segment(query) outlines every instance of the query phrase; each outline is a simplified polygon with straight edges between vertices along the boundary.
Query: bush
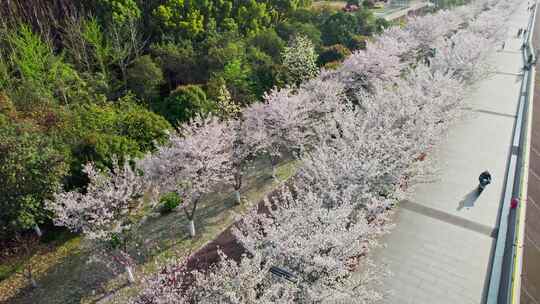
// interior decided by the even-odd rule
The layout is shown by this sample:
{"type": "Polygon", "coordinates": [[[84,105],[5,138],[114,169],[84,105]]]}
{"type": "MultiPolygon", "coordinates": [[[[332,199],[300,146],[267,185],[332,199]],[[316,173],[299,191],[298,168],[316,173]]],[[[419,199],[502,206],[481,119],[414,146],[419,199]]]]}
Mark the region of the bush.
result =
{"type": "Polygon", "coordinates": [[[383,18],[377,18],[374,23],[375,29],[376,32],[380,34],[381,33],[387,28],[388,28],[391,26],[391,22],[383,18]]]}
{"type": "Polygon", "coordinates": [[[250,39],[250,45],[254,46],[270,56],[276,60],[278,60],[283,49],[285,45],[285,41],[280,38],[272,28],[267,30],[259,33],[250,39]]]}
{"type": "Polygon", "coordinates": [[[353,50],[362,49],[362,50],[366,48],[368,39],[369,37],[362,35],[356,35],[352,37],[351,45],[351,49],[353,50]]]}
{"type": "Polygon", "coordinates": [[[337,70],[342,64],[341,62],[333,61],[331,62],[329,62],[324,65],[324,68],[328,70],[337,70]]]}
{"type": "Polygon", "coordinates": [[[353,50],[354,46],[354,39],[355,35],[361,35],[370,36],[376,32],[381,32],[388,24],[384,19],[378,20],[370,10],[359,10],[353,13],[338,12],[328,17],[322,25],[323,42],[327,45],[342,44],[353,50]]]}
{"type": "Polygon", "coordinates": [[[169,213],[172,211],[182,203],[182,200],[180,196],[175,192],[170,192],[160,197],[160,202],[161,206],[160,211],[163,214],[169,213]]]}
{"type": "Polygon", "coordinates": [[[194,85],[187,85],[185,86],[180,86],[169,95],[154,106],[156,111],[165,117],[171,124],[176,125],[182,122],[188,121],[197,115],[206,115],[215,111],[215,105],[212,101],[208,100],[206,95],[200,86],[194,85]]]}
{"type": "Polygon", "coordinates": [[[65,127],[61,131],[61,135],[64,141],[68,143],[72,158],[71,163],[71,175],[68,179],[68,188],[84,186],[87,180],[85,174],[81,173],[82,166],[88,162],[93,162],[100,168],[111,166],[113,156],[121,161],[127,157],[137,157],[153,150],[157,144],[163,144],[168,140],[167,130],[173,127],[162,117],[136,104],[134,100],[128,95],[113,104],[81,104],[70,107],[68,118],[65,123],[65,127]]]}
{"type": "Polygon", "coordinates": [[[363,3],[364,8],[369,9],[370,9],[374,8],[375,2],[374,0],[365,0],[363,3]]]}
{"type": "Polygon", "coordinates": [[[344,46],[340,44],[338,44],[328,47],[324,47],[320,55],[319,56],[319,65],[323,66],[324,65],[328,63],[333,62],[335,61],[340,62],[347,58],[351,53],[349,49],[344,46]]]}
{"type": "Polygon", "coordinates": [[[141,106],[127,102],[129,103],[119,104],[117,108],[119,116],[119,120],[117,124],[118,131],[120,135],[124,136],[137,143],[138,147],[141,152],[147,152],[152,151],[158,147],[155,145],[162,145],[166,143],[168,138],[168,130],[172,128],[166,119],[156,113],[152,112],[141,106]]]}

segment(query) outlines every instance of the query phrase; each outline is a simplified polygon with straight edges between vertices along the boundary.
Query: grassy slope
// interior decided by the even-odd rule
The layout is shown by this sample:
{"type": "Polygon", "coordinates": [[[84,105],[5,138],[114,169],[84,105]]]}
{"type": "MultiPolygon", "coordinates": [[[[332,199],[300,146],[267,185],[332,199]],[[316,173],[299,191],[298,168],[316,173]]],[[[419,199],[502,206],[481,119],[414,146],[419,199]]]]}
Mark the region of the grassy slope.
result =
{"type": "MultiPolygon", "coordinates": [[[[101,300],[116,303],[123,303],[139,289],[139,285],[127,286],[124,274],[115,275],[99,264],[87,263],[88,255],[80,238],[76,237],[45,251],[40,250],[25,262],[34,265],[36,280],[40,286],[36,289],[30,289],[27,281],[20,275],[14,274],[0,282],[0,303],[63,303],[94,303],[101,300]]],[[[171,258],[185,257],[203,246],[234,222],[234,214],[241,213],[255,203],[263,199],[264,195],[276,187],[277,183],[270,178],[270,170],[265,159],[256,163],[252,171],[247,177],[242,192],[246,202],[239,206],[234,204],[230,187],[222,187],[219,191],[204,198],[200,205],[196,220],[198,235],[193,239],[189,238],[185,226],[187,222],[182,212],[176,212],[148,221],[142,231],[141,238],[146,242],[145,250],[132,248],[137,258],[137,265],[136,275],[153,272],[171,258]]],[[[278,174],[281,181],[291,177],[295,171],[295,161],[288,161],[279,165],[278,174]]]]}

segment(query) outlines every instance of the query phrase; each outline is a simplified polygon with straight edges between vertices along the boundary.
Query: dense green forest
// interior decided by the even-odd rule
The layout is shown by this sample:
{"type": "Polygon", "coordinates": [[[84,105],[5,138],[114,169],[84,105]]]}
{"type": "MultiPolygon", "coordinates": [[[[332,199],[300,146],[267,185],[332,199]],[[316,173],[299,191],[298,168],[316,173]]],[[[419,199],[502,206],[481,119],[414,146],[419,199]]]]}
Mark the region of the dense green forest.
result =
{"type": "Polygon", "coordinates": [[[303,36],[313,44],[320,67],[333,68],[352,51],[363,47],[367,38],[389,26],[385,20],[376,18],[365,8],[350,14],[336,9],[313,9],[309,0],[111,0],[73,1],[67,0],[41,1],[19,0],[0,3],[0,205],[0,238],[49,222],[49,216],[41,206],[59,187],[72,188],[84,187],[87,178],[81,173],[82,165],[91,161],[99,167],[110,166],[115,158],[139,157],[167,141],[167,131],[197,115],[226,113],[231,109],[258,101],[265,92],[274,87],[293,85],[297,82],[294,73],[284,61],[283,50],[298,37],[303,36]]]}

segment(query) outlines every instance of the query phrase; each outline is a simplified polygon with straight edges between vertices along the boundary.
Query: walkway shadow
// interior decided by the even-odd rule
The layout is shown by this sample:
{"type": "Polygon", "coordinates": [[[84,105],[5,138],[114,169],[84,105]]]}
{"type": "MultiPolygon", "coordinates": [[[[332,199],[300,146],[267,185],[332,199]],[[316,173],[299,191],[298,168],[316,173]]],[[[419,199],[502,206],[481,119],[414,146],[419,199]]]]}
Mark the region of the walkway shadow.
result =
{"type": "Polygon", "coordinates": [[[477,188],[475,188],[471,191],[465,196],[463,198],[459,203],[457,210],[458,211],[462,210],[464,208],[469,208],[474,207],[474,205],[476,201],[482,192],[477,188]]]}

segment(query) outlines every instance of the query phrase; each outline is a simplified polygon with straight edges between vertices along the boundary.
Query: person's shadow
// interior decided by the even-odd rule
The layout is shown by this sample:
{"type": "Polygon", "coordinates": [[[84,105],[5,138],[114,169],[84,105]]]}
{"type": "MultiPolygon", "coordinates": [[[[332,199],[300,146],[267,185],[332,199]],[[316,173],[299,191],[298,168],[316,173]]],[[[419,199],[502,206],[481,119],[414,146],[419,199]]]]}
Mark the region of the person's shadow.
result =
{"type": "Polygon", "coordinates": [[[477,186],[476,188],[471,191],[465,196],[463,198],[459,203],[458,208],[457,206],[457,211],[459,211],[464,208],[469,208],[473,207],[476,201],[482,192],[477,186]]]}

